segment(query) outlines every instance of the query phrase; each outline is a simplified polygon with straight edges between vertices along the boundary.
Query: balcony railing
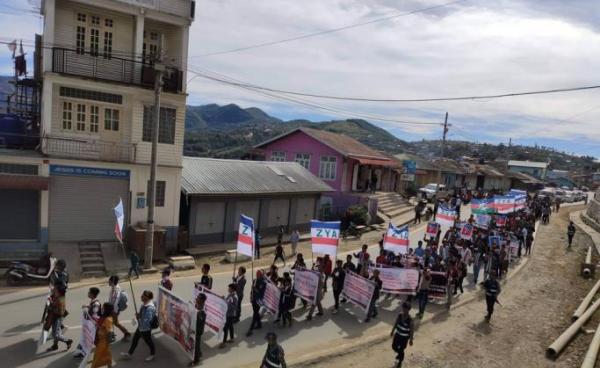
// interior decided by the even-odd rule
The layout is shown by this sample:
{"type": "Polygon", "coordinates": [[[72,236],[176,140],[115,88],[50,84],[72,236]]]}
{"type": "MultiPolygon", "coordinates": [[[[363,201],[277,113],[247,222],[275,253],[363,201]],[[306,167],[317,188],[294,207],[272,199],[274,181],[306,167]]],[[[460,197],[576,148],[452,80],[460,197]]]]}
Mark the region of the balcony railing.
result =
{"type": "MultiPolygon", "coordinates": [[[[59,48],[53,48],[53,56],[52,71],[58,73],[84,77],[98,80],[115,82],[139,86],[147,88],[153,88],[155,72],[153,66],[149,64],[134,60],[111,56],[106,58],[101,51],[97,55],[86,52],[81,53],[71,49],[59,48]]],[[[183,82],[182,84],[183,74],[179,69],[168,67],[163,80],[163,91],[174,93],[182,92],[183,82]]]]}
{"type": "Polygon", "coordinates": [[[79,139],[45,136],[42,139],[42,152],[47,155],[52,156],[66,158],[73,158],[87,160],[93,160],[115,162],[121,162],[130,163],[135,161],[136,151],[135,145],[131,144],[125,144],[102,141],[91,141],[79,139]]]}

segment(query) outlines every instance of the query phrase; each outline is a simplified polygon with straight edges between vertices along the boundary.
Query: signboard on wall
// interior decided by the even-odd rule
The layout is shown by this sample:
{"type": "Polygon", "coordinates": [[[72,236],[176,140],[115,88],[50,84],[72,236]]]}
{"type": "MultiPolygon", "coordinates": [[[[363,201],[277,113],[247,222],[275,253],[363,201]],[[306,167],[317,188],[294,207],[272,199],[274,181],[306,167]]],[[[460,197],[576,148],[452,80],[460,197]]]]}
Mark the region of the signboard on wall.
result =
{"type": "Polygon", "coordinates": [[[401,180],[404,181],[411,181],[411,182],[415,180],[415,175],[413,174],[401,174],[401,180]]]}
{"type": "Polygon", "coordinates": [[[403,163],[403,171],[401,176],[401,180],[404,181],[411,181],[411,182],[415,181],[416,167],[416,161],[412,160],[404,160],[403,163]]]}
{"type": "Polygon", "coordinates": [[[85,167],[78,166],[56,165],[50,165],[50,175],[77,176],[84,176],[101,177],[119,179],[129,179],[130,175],[130,170],[124,170],[107,168],[85,167]]]}

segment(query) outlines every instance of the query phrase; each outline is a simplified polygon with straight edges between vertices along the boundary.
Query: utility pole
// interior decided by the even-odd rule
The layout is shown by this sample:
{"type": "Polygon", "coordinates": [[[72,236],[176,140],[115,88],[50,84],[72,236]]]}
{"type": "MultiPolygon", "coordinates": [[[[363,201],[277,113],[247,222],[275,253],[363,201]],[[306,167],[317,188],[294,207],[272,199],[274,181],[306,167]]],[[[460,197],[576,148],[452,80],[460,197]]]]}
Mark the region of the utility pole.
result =
{"type": "MultiPolygon", "coordinates": [[[[448,112],[446,112],[445,117],[445,119],[443,127],[443,134],[440,155],[440,165],[444,164],[443,163],[445,148],[447,132],[448,132],[448,112]]],[[[438,179],[436,185],[435,196],[436,202],[437,200],[437,196],[442,179],[442,170],[441,166],[438,165],[438,179]]]]}
{"type": "Polygon", "coordinates": [[[147,224],[145,242],[144,270],[148,270],[152,269],[153,251],[154,235],[155,231],[154,216],[156,197],[156,182],[157,160],[157,154],[160,120],[160,103],[163,81],[162,81],[165,68],[162,62],[162,44],[163,39],[161,37],[161,44],[154,65],[155,76],[154,87],[155,97],[153,119],[152,124],[152,141],[150,171],[150,178],[148,188],[148,201],[147,224]]]}

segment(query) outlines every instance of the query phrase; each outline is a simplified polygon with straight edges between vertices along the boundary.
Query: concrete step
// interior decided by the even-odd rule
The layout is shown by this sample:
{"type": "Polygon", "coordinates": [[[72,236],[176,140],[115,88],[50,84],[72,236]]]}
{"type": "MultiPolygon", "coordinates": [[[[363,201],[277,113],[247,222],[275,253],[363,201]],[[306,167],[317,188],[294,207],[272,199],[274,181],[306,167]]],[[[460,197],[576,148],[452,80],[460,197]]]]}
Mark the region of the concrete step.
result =
{"type": "Polygon", "coordinates": [[[102,262],[97,262],[83,263],[82,261],[82,268],[83,272],[90,271],[100,271],[104,272],[105,270],[104,263],[102,262]]]}
{"type": "Polygon", "coordinates": [[[388,212],[383,212],[389,217],[394,217],[409,213],[414,210],[410,207],[404,207],[406,208],[401,208],[388,212]]]}
{"type": "Polygon", "coordinates": [[[413,207],[409,205],[404,203],[390,203],[392,204],[380,205],[377,207],[383,210],[383,211],[387,211],[392,210],[398,208],[411,208],[413,207]]]}
{"type": "Polygon", "coordinates": [[[81,257],[80,260],[81,264],[97,263],[101,263],[104,264],[104,260],[101,254],[98,256],[93,256],[81,257]]]}
{"type": "Polygon", "coordinates": [[[83,277],[88,277],[86,278],[93,277],[106,277],[106,272],[104,271],[83,271],[82,274],[83,277]]]}
{"type": "Polygon", "coordinates": [[[80,252],[80,257],[91,257],[102,256],[102,252],[100,251],[83,251],[85,252],[80,252]]]}

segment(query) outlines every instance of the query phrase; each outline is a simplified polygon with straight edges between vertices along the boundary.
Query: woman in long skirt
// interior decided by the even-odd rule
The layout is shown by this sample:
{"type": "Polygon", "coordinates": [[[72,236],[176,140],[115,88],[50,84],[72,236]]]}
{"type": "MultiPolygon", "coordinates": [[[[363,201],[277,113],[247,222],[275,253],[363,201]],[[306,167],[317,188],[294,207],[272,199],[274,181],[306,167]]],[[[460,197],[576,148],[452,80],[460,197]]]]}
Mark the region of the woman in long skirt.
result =
{"type": "Polygon", "coordinates": [[[102,309],[102,316],[98,321],[96,337],[94,357],[92,363],[91,368],[95,368],[107,366],[107,367],[112,368],[112,356],[110,348],[110,333],[112,330],[113,323],[112,316],[114,308],[111,303],[104,303],[102,309]]]}

